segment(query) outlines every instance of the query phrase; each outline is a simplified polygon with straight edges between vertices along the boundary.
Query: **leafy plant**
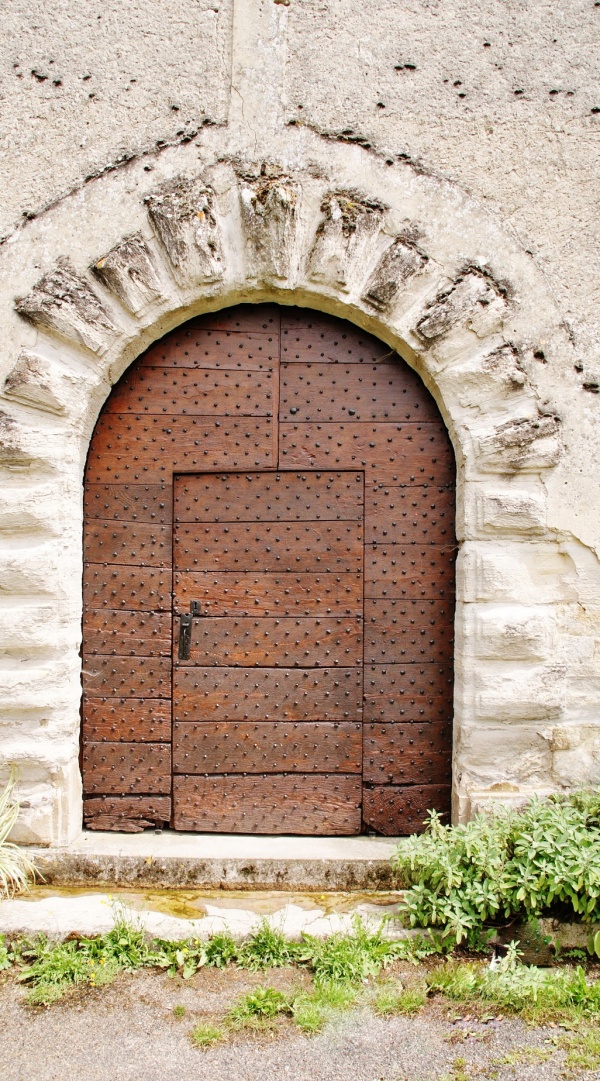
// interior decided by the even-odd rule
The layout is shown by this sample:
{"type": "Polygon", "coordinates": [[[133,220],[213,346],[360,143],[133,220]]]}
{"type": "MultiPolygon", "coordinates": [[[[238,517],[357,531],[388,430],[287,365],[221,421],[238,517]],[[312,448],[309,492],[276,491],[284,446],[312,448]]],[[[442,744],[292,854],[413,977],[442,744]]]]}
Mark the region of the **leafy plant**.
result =
{"type": "Polygon", "coordinates": [[[69,939],[61,943],[50,942],[42,935],[21,950],[21,957],[25,964],[18,977],[21,982],[33,984],[27,1000],[32,1004],[48,1004],[60,998],[69,988],[81,984],[98,987],[112,981],[120,971],[131,971],[150,963],[155,963],[156,956],[145,941],[143,931],[119,916],[112,930],[105,935],[92,938],[69,939]]]}
{"type": "Polygon", "coordinates": [[[15,825],[19,812],[19,805],[13,794],[16,781],[16,772],[11,769],[8,783],[0,794],[0,896],[9,896],[21,890],[28,888],[30,881],[35,878],[36,870],[33,863],[21,848],[7,839],[15,825]]]}
{"type": "Polygon", "coordinates": [[[231,934],[227,932],[218,932],[209,939],[205,945],[206,959],[206,964],[221,969],[226,967],[237,959],[238,951],[238,946],[231,934]]]}
{"type": "Polygon", "coordinates": [[[336,933],[325,939],[319,939],[304,933],[298,952],[298,960],[309,965],[314,975],[316,983],[339,982],[357,983],[370,976],[375,975],[399,953],[397,944],[384,939],[382,935],[382,927],[375,933],[369,932],[358,917],[354,919],[353,934],[336,933]]]}
{"type": "Polygon", "coordinates": [[[436,812],[430,812],[425,834],[411,837],[394,855],[395,868],[409,887],[403,906],[411,926],[436,927],[457,942],[477,942],[485,924],[519,915],[534,916],[553,913],[590,922],[600,921],[600,787],[563,796],[536,798],[520,812],[507,810],[479,815],[465,825],[445,826],[436,812]]]}
{"type": "Polygon", "coordinates": [[[268,920],[263,920],[258,928],[243,944],[237,952],[237,961],[242,967],[256,970],[275,967],[286,967],[295,961],[298,947],[294,943],[287,941],[282,931],[273,927],[268,920]]]}
{"type": "Polygon", "coordinates": [[[274,988],[261,986],[242,996],[228,1011],[227,1018],[230,1023],[237,1027],[243,1027],[257,1019],[264,1020],[272,1020],[282,1014],[291,1014],[292,1010],[290,999],[282,992],[274,988]]]}

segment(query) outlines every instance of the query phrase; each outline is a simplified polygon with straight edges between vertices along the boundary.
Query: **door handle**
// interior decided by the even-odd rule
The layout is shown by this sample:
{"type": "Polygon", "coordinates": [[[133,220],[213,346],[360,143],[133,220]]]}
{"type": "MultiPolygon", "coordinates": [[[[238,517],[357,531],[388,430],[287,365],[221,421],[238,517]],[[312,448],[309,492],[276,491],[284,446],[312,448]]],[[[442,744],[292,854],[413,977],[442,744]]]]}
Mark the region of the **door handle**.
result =
{"type": "Polygon", "coordinates": [[[179,660],[187,660],[190,658],[191,636],[193,618],[191,614],[184,614],[180,616],[179,633],[179,660]]]}
{"type": "Polygon", "coordinates": [[[190,601],[190,613],[181,615],[179,627],[179,660],[188,660],[190,656],[193,620],[194,619],[202,616],[201,605],[199,601],[190,601]]]}

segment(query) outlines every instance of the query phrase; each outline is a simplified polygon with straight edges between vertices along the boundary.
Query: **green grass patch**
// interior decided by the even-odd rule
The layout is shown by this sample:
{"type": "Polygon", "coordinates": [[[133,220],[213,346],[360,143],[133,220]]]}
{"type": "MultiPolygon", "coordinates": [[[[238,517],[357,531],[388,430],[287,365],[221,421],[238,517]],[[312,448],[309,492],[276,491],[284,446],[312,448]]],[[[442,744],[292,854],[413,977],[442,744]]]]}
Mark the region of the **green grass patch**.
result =
{"type": "Polygon", "coordinates": [[[292,1011],[294,1020],[298,1028],[306,1034],[315,1034],[321,1031],[328,1022],[334,1019],[336,1015],[352,1006],[356,1001],[358,993],[357,988],[351,984],[332,981],[320,981],[311,992],[300,992],[293,998],[292,1011]]]}
{"type": "Polygon", "coordinates": [[[589,981],[582,967],[545,970],[520,964],[516,944],[512,944],[507,954],[494,968],[480,962],[447,962],[428,975],[427,984],[430,991],[440,993],[455,1001],[483,1002],[508,1012],[519,1014],[527,1020],[538,1023],[559,1017],[576,1019],[600,1015],[600,983],[589,981]]]}
{"type": "Polygon", "coordinates": [[[191,1039],[195,1046],[203,1050],[206,1050],[220,1042],[226,1038],[226,1030],[221,1026],[206,1022],[201,1022],[195,1026],[190,1035],[191,1039]]]}
{"type": "Polygon", "coordinates": [[[261,986],[246,993],[228,1010],[227,1021],[234,1027],[254,1027],[256,1021],[269,1022],[283,1015],[291,1016],[292,1012],[292,1002],[290,996],[275,988],[261,986]]]}
{"type": "Polygon", "coordinates": [[[374,998],[372,1003],[374,1011],[382,1016],[405,1015],[413,1015],[419,1012],[424,1006],[427,1000],[427,986],[423,985],[404,987],[400,981],[381,985],[374,998]]]}

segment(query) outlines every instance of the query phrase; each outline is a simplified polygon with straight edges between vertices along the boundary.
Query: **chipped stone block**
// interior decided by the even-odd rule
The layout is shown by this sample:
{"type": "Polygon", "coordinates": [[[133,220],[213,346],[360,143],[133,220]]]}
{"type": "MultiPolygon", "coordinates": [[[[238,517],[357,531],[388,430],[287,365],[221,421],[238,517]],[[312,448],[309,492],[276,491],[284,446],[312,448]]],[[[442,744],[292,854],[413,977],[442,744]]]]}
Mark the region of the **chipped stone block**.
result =
{"type": "Polygon", "coordinates": [[[432,344],[449,333],[458,324],[464,325],[478,334],[488,333],[502,321],[507,305],[505,291],[483,273],[473,270],[465,273],[457,279],[450,289],[440,293],[428,306],[416,325],[415,331],[422,341],[432,344]]]}
{"type": "Polygon", "coordinates": [[[4,381],[3,393],[7,397],[40,410],[60,415],[66,413],[66,406],[61,393],[60,379],[56,375],[52,365],[43,358],[33,353],[23,351],[19,357],[14,367],[4,381]]]}
{"type": "Polygon", "coordinates": [[[79,342],[99,356],[104,355],[120,334],[119,329],[113,319],[87,281],[76,274],[66,261],[60,261],[54,270],[44,276],[26,297],[16,299],[15,305],[18,313],[36,326],[53,330],[70,340],[79,342]]]}
{"type": "Polygon", "coordinates": [[[562,716],[563,702],[562,690],[565,674],[561,668],[555,669],[519,664],[503,664],[498,661],[480,665],[476,674],[473,719],[489,722],[504,722],[517,723],[558,719],[562,716]]]}
{"type": "Polygon", "coordinates": [[[207,284],[221,280],[224,272],[221,232],[214,212],[214,192],[199,178],[178,177],[162,186],[159,190],[146,197],[149,217],[168,256],[176,279],[181,285],[207,284]]]}
{"type": "Polygon", "coordinates": [[[142,235],[137,233],[123,239],[91,267],[92,271],[105,287],[115,294],[127,309],[134,315],[140,313],[151,303],[165,296],[165,290],[160,278],[153,254],[142,235]]]}
{"type": "Polygon", "coordinates": [[[363,293],[363,300],[378,311],[386,311],[390,309],[402,285],[410,278],[424,268],[428,260],[426,255],[419,251],[415,244],[402,237],[398,237],[384,252],[371,276],[363,293]]]}
{"type": "Polygon", "coordinates": [[[241,214],[248,256],[248,275],[261,280],[281,280],[288,277],[293,260],[293,252],[301,190],[300,185],[277,169],[264,167],[259,175],[240,174],[239,183],[241,214]]]}
{"type": "Polygon", "coordinates": [[[487,659],[539,661],[547,659],[550,655],[556,638],[554,614],[551,606],[523,606],[515,605],[485,608],[477,606],[469,612],[470,606],[466,606],[469,625],[465,635],[467,642],[471,638],[473,654],[487,659]]]}
{"type": "Polygon", "coordinates": [[[540,415],[532,417],[525,417],[514,420],[508,420],[497,426],[492,433],[478,438],[476,465],[481,472],[513,473],[518,471],[533,472],[554,467],[561,457],[560,421],[558,417],[553,415],[540,415]]]}
{"type": "Polygon", "coordinates": [[[507,492],[478,490],[476,501],[476,523],[479,531],[491,534],[506,533],[530,535],[542,535],[546,529],[546,499],[541,495],[520,491],[507,492]]]}
{"type": "Polygon", "coordinates": [[[511,727],[509,735],[502,724],[481,725],[469,724],[461,727],[458,742],[463,771],[462,788],[470,793],[483,793],[492,798],[501,800],[524,797],[520,794],[532,784],[548,785],[551,757],[548,743],[538,725],[527,724],[511,727]]]}
{"type": "Polygon", "coordinates": [[[461,592],[466,601],[506,602],[511,601],[524,604],[544,604],[574,599],[575,595],[572,584],[572,561],[554,545],[523,543],[494,544],[490,542],[468,542],[463,545],[457,565],[458,582],[456,591],[461,592]]]}
{"type": "Polygon", "coordinates": [[[590,725],[572,724],[553,727],[549,737],[549,744],[552,755],[552,778],[556,784],[569,788],[580,785],[597,784],[600,773],[600,728],[598,724],[590,725]]]}
{"type": "Polygon", "coordinates": [[[15,468],[28,468],[36,458],[23,443],[20,437],[19,426],[14,418],[0,409],[0,466],[15,468]]]}
{"type": "Polygon", "coordinates": [[[520,350],[512,343],[508,343],[494,350],[483,358],[481,366],[482,372],[499,384],[503,385],[508,391],[519,391],[527,384],[527,376],[521,365],[521,357],[520,350]]]}
{"type": "Polygon", "coordinates": [[[383,204],[366,198],[355,192],[328,192],[321,204],[322,219],[318,227],[308,262],[308,276],[311,280],[325,283],[343,290],[347,290],[353,262],[366,253],[370,242],[379,230],[385,208],[383,204]]]}

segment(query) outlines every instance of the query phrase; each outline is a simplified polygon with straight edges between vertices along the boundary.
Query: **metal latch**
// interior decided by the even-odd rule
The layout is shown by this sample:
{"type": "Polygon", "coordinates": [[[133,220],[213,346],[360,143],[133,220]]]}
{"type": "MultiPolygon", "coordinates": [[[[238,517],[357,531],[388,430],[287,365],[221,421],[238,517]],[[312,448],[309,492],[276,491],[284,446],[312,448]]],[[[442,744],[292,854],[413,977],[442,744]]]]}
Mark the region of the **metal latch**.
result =
{"type": "Polygon", "coordinates": [[[184,614],[180,616],[179,633],[179,660],[188,660],[190,656],[192,633],[193,619],[202,616],[200,601],[190,601],[190,614],[184,614]]]}

